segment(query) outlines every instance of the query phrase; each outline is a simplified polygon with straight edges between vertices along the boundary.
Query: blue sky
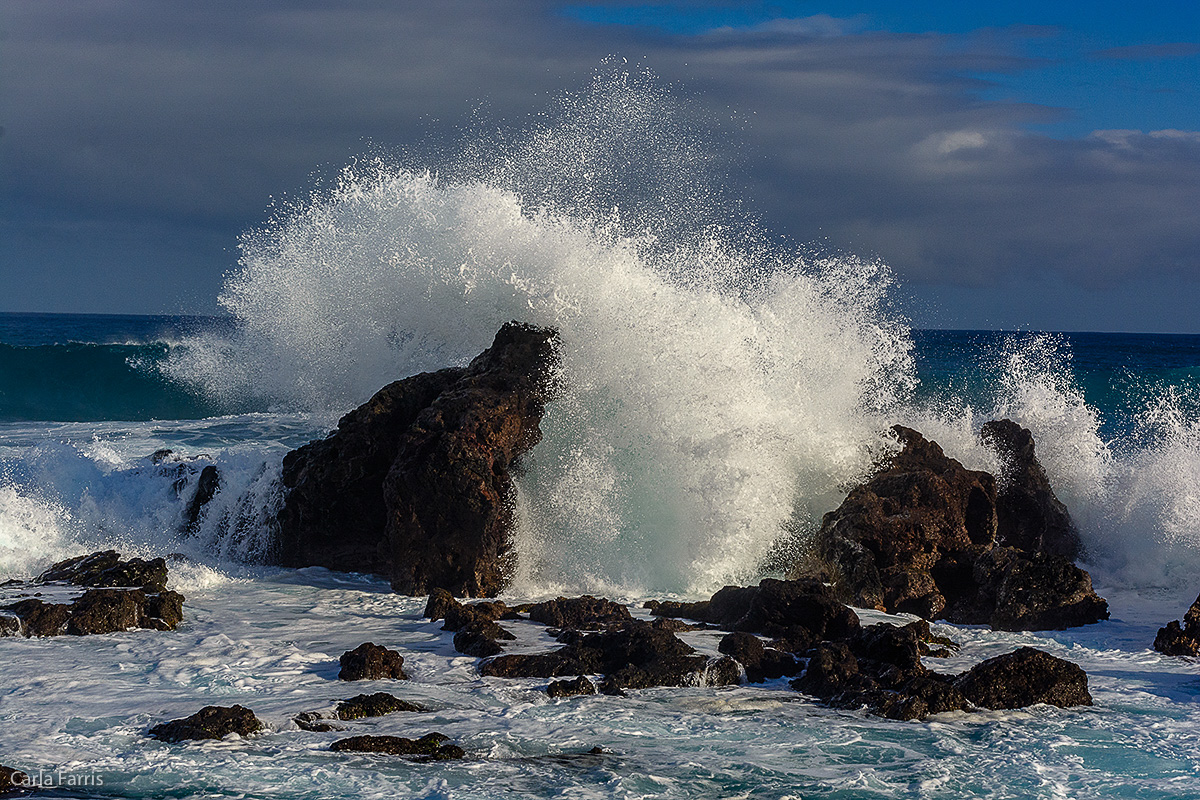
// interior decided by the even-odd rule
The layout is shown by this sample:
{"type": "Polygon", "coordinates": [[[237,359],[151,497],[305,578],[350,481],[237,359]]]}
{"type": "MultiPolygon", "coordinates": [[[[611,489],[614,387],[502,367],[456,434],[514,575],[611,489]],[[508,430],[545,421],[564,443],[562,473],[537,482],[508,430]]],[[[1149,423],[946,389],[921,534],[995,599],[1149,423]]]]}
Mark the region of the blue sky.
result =
{"type": "Polygon", "coordinates": [[[1200,331],[1193,301],[1200,287],[1200,12],[1188,3],[980,3],[789,2],[563,3],[546,0],[445,0],[435,3],[198,0],[187,4],[156,0],[86,3],[75,0],[5,0],[0,18],[0,311],[148,312],[213,311],[224,273],[236,267],[238,235],[264,221],[274,197],[305,195],[316,175],[328,174],[372,146],[414,151],[423,143],[453,140],[467,126],[519,127],[558,94],[585,86],[599,66],[616,57],[652,71],[706,115],[738,121],[726,155],[740,161],[736,189],[769,230],[784,238],[883,258],[900,278],[905,306],[919,326],[1200,331]]]}

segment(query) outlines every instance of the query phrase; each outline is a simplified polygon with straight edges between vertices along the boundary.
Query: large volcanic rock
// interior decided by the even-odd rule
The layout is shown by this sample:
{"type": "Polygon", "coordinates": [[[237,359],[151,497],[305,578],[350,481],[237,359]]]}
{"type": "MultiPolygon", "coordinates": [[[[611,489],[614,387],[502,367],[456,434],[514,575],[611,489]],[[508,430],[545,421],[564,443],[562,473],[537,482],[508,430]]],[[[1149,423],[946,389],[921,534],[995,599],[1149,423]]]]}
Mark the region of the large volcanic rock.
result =
{"type": "Polygon", "coordinates": [[[1081,540],[1065,506],[1058,500],[1040,463],[1036,457],[1033,437],[1029,431],[1011,420],[1004,419],[987,422],[981,429],[981,439],[1000,455],[1003,465],[999,480],[997,502],[998,542],[1025,551],[1047,553],[1073,560],[1080,555],[1082,548],[1081,540]]]}
{"type": "Polygon", "coordinates": [[[1154,642],[1154,649],[1168,655],[1191,656],[1200,656],[1200,596],[1185,613],[1182,627],[1179,621],[1172,621],[1159,630],[1154,642]]]}
{"type": "Polygon", "coordinates": [[[1075,566],[1067,555],[1078,551],[1078,538],[1064,507],[1057,501],[1033,452],[1033,441],[1029,432],[1006,420],[985,425],[983,438],[995,446],[1007,465],[999,492],[995,478],[986,472],[968,470],[915,430],[896,425],[892,430],[904,446],[867,483],[853,489],[840,507],[826,515],[817,538],[817,553],[828,567],[840,596],[852,605],[913,614],[930,619],[946,618],[961,624],[988,624],[1004,630],[1056,629],[1107,619],[1107,603],[1093,592],[1089,574],[1075,566]]]}
{"type": "Polygon", "coordinates": [[[552,330],[509,322],[498,333],[492,346],[466,366],[417,375],[385,386],[365,404],[342,418],[335,433],[286,455],[281,478],[288,491],[279,515],[278,560],[288,566],[323,566],[338,570],[372,572],[388,576],[397,591],[420,595],[440,586],[458,595],[492,596],[504,587],[511,559],[512,493],[511,469],[518,458],[540,440],[539,424],[552,382],[557,334],[552,330]]]}

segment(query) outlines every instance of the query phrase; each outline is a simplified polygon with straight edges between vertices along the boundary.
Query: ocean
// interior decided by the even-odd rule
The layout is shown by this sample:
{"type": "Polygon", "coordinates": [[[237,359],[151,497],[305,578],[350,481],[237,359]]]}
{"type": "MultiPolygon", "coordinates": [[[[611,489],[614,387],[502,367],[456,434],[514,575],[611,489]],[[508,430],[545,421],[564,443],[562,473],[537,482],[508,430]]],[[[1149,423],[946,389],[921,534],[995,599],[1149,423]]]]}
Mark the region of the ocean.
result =
{"type": "MultiPolygon", "coordinates": [[[[59,559],[107,548],[143,557],[172,555],[171,587],[187,597],[179,631],[0,641],[0,763],[34,775],[49,797],[154,798],[1200,798],[1200,663],[1151,650],[1157,628],[1182,615],[1200,591],[1200,335],[915,330],[895,304],[892,273],[880,260],[775,247],[748,226],[714,224],[722,195],[688,193],[704,163],[652,103],[630,103],[628,88],[599,86],[570,114],[486,161],[437,172],[366,159],[242,237],[240,265],[226,277],[219,317],[0,314],[0,582],[29,579],[59,559]],[[508,602],[592,593],[628,602],[638,615],[645,599],[696,599],[779,572],[880,455],[896,445],[885,433],[896,422],[918,429],[970,468],[997,470],[977,431],[989,419],[1008,417],[1031,429],[1051,482],[1081,529],[1087,567],[1113,618],[1063,632],[1000,633],[981,627],[933,626],[963,646],[929,668],[952,673],[1025,644],[1044,649],[1087,670],[1094,707],[936,715],[923,722],[895,722],[822,706],[779,682],[718,688],[698,686],[551,701],[543,681],[486,679],[423,614],[425,599],[395,595],[381,578],[267,564],[283,454],[330,431],[341,415],[396,378],[470,361],[509,319],[557,327],[562,341],[558,391],[516,479],[516,566],[508,602]],[[464,761],[429,763],[328,751],[337,734],[300,731],[290,719],[364,691],[389,691],[433,710],[349,723],[360,733],[411,735],[440,730],[468,753],[464,761]],[[213,704],[249,706],[269,728],[248,738],[172,745],[147,738],[148,727],[213,704]],[[336,680],[339,655],[368,640],[402,651],[410,682],[348,686],[336,680]],[[197,469],[181,477],[150,458],[164,448],[190,466],[217,465],[221,489],[191,528],[181,525],[197,469]],[[641,198],[632,210],[610,202],[626,189],[594,175],[629,175],[630,152],[666,153],[633,173],[641,198]],[[613,151],[591,146],[613,128],[646,134],[613,151]]],[[[549,647],[553,641],[534,625],[520,629],[517,649],[549,647]]],[[[716,653],[718,633],[683,633],[701,652],[716,653]]],[[[893,618],[864,610],[866,623],[893,618]]]]}

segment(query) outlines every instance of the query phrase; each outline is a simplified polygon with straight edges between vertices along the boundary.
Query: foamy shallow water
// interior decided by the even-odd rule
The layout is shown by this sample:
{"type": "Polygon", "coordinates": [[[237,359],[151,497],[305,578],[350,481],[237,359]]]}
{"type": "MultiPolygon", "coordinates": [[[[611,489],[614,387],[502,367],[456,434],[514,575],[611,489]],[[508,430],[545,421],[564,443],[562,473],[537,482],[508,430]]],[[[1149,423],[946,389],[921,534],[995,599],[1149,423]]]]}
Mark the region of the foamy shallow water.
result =
{"type": "MultiPolygon", "coordinates": [[[[900,723],[822,707],[778,681],[759,686],[643,690],[624,698],[600,696],[553,701],[544,694],[545,681],[480,678],[476,660],[454,652],[450,634],[422,617],[425,599],[397,596],[378,580],[317,570],[244,572],[236,577],[193,566],[182,569],[172,583],[187,595],[186,622],[173,634],[141,631],[105,636],[5,640],[0,676],[0,750],[5,764],[49,776],[99,777],[103,785],[54,791],[79,797],[594,797],[598,798],[791,797],[1012,797],[1179,798],[1200,796],[1200,663],[1158,655],[1148,649],[1165,607],[1160,600],[1116,596],[1113,620],[1073,631],[1045,634],[1003,634],[981,629],[940,628],[964,645],[955,659],[927,661],[933,669],[952,672],[1027,643],[1076,662],[1088,672],[1095,707],[940,715],[926,722],[900,723]],[[148,727],[211,704],[250,707],[270,728],[262,734],[216,742],[167,744],[146,737],[148,727]],[[434,730],[445,733],[468,752],[463,762],[415,763],[387,756],[332,753],[332,740],[358,734],[418,735],[434,730]],[[371,691],[386,691],[433,709],[347,723],[345,733],[315,733],[298,730],[290,718],[303,711],[331,710],[336,701],[371,691]],[[338,656],[367,640],[401,650],[411,681],[338,682],[338,656]],[[596,745],[609,753],[586,755],[596,745]]],[[[518,648],[555,646],[539,624],[520,623],[518,648]]],[[[688,634],[687,639],[704,650],[714,651],[720,632],[688,634]]],[[[864,622],[888,619],[871,611],[864,622]]]]}

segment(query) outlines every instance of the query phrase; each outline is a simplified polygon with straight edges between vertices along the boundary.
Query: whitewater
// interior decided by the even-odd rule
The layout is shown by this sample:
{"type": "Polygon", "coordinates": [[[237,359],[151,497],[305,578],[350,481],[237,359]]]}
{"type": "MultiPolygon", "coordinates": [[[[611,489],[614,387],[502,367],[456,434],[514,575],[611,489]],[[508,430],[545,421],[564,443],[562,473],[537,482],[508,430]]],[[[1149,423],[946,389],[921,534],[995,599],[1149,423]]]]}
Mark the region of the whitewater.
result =
{"type": "MultiPolygon", "coordinates": [[[[0,316],[0,581],[31,578],[54,561],[107,547],[143,557],[171,555],[171,588],[186,595],[185,622],[177,632],[0,640],[0,763],[58,778],[47,792],[65,797],[295,797],[1200,798],[1200,664],[1150,650],[1157,628],[1181,616],[1200,588],[1200,337],[914,331],[896,305],[892,274],[882,261],[783,246],[735,210],[704,137],[666,90],[622,74],[603,77],[506,141],[477,138],[435,168],[392,156],[363,157],[309,197],[285,203],[241,241],[241,260],[223,287],[223,318],[0,316]],[[886,432],[894,422],[917,428],[970,468],[996,470],[995,456],[977,440],[983,421],[1006,416],[1031,429],[1051,482],[1081,529],[1088,568],[1113,619],[1067,632],[1012,633],[934,625],[963,649],[929,668],[950,673],[1028,643],[1085,668],[1095,707],[938,715],[922,723],[898,723],[825,708],[778,682],[752,686],[640,690],[628,696],[549,700],[542,681],[485,679],[422,614],[425,599],[397,596],[376,577],[269,566],[282,455],[332,429],[338,417],[395,378],[470,361],[509,319],[558,328],[562,366],[542,425],[543,441],[525,457],[515,484],[517,569],[507,601],[591,593],[626,601],[704,598],[720,587],[778,573],[803,550],[824,515],[896,445],[886,432]],[[355,732],[406,735],[439,729],[468,752],[464,762],[427,764],[327,751],[336,735],[300,731],[290,718],[366,690],[391,692],[434,709],[418,721],[402,714],[355,723],[355,732]],[[251,738],[172,746],[146,738],[147,727],[212,704],[249,706],[271,729],[251,738]],[[350,690],[336,681],[339,655],[367,640],[401,650],[412,681],[350,690]],[[216,464],[222,487],[190,531],[181,524],[196,473],[182,480],[150,459],[164,448],[189,465],[216,464]]],[[[715,653],[719,633],[683,634],[701,652],[715,653]]],[[[524,628],[518,647],[550,647],[546,634],[524,628]]],[[[893,618],[862,611],[864,623],[893,618]]]]}

